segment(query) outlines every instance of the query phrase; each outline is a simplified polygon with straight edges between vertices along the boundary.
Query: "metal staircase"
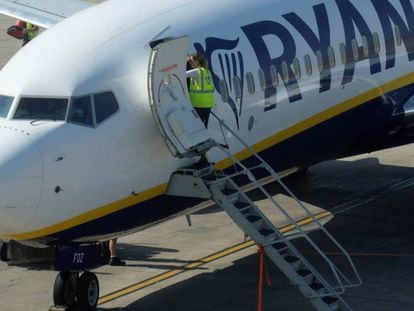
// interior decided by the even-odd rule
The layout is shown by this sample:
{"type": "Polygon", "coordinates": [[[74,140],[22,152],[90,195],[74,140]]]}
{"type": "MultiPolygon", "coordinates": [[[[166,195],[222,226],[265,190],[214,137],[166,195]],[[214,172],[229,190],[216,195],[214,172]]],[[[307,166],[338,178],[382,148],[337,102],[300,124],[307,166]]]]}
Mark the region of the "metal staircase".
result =
{"type": "Polygon", "coordinates": [[[268,257],[289,279],[310,302],[318,310],[352,310],[340,295],[344,293],[346,288],[361,285],[361,279],[349,255],[310,211],[288,188],[273,169],[227,125],[213,114],[219,122],[226,143],[224,131],[229,131],[260,163],[252,167],[247,167],[233,156],[228,150],[220,145],[217,146],[233,160],[234,171],[229,174],[215,170],[211,165],[200,169],[188,168],[181,169],[172,175],[167,194],[185,196],[207,198],[211,197],[218,205],[224,209],[245,234],[249,236],[257,245],[262,245],[268,257]],[[345,260],[352,277],[347,277],[337,266],[286,209],[271,196],[256,176],[263,177],[265,172],[281,185],[281,186],[295,201],[317,227],[319,233],[323,233],[325,237],[336,248],[337,252],[341,254],[340,258],[345,260]],[[254,184],[276,209],[294,228],[294,234],[286,237],[268,218],[239,185],[241,178],[246,178],[254,184]],[[312,258],[318,257],[318,266],[324,263],[324,273],[319,270],[299,248],[303,248],[303,244],[307,245],[308,253],[312,253],[312,258]],[[303,240],[301,247],[297,246],[299,239],[303,240]],[[357,280],[351,283],[350,279],[357,280]]]}

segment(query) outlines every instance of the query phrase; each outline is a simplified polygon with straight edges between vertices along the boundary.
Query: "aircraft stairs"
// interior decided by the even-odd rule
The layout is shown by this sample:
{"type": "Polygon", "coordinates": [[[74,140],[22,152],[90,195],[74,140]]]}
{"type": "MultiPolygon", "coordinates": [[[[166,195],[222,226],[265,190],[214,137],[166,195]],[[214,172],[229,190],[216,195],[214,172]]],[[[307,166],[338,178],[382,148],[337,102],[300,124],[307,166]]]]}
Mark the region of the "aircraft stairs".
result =
{"type": "Polygon", "coordinates": [[[228,131],[246,147],[258,161],[259,164],[249,168],[235,158],[228,150],[220,145],[216,145],[233,160],[234,172],[227,174],[222,171],[215,170],[213,166],[209,166],[199,169],[190,167],[180,169],[171,176],[170,182],[167,194],[191,197],[211,198],[228,214],[244,233],[252,239],[257,245],[261,245],[268,257],[299,290],[306,297],[316,310],[352,310],[341,296],[346,288],[361,285],[361,279],[349,255],[310,211],[288,188],[282,181],[278,174],[250,147],[222,121],[215,117],[219,120],[224,138],[224,130],[228,131]],[[329,242],[336,247],[336,258],[340,258],[346,265],[349,273],[342,272],[329,256],[318,245],[291,214],[277,202],[265,188],[258,176],[263,177],[264,172],[280,185],[306,213],[316,227],[318,234],[323,233],[329,242]],[[246,177],[266,198],[277,211],[286,218],[293,229],[293,234],[286,236],[270,221],[268,217],[241,188],[237,181],[246,177]],[[308,246],[307,256],[297,247],[298,241],[308,246]],[[319,271],[315,265],[315,257],[322,260],[317,261],[318,266],[323,262],[323,272],[319,271]],[[313,260],[308,257],[311,252],[313,260]]]}

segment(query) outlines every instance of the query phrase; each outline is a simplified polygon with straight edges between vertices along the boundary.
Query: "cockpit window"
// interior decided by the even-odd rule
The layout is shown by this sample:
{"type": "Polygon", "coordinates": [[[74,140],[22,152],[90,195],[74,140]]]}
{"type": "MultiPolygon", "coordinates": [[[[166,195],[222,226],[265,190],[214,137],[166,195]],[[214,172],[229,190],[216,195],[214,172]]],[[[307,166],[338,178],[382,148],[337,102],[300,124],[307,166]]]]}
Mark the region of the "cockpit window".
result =
{"type": "Polygon", "coordinates": [[[104,92],[106,93],[95,94],[94,97],[94,104],[96,119],[96,123],[98,124],[113,114],[118,111],[118,105],[114,95],[112,92],[104,92]]]}
{"type": "Polygon", "coordinates": [[[34,119],[57,120],[65,120],[68,103],[68,99],[48,98],[21,98],[13,119],[21,119],[30,120],[34,119]]]}
{"type": "Polygon", "coordinates": [[[12,103],[14,98],[9,96],[0,95],[0,118],[6,118],[10,109],[12,103]]]}
{"type": "Polygon", "coordinates": [[[74,99],[70,107],[68,118],[68,122],[75,123],[83,125],[92,126],[94,125],[93,118],[92,108],[91,103],[91,97],[89,96],[84,96],[86,97],[82,97],[74,99]]]}
{"type": "Polygon", "coordinates": [[[72,99],[69,110],[68,117],[67,121],[79,125],[84,125],[92,127],[96,127],[102,122],[107,119],[118,111],[119,107],[114,95],[112,92],[101,92],[103,93],[92,94],[72,99]]]}

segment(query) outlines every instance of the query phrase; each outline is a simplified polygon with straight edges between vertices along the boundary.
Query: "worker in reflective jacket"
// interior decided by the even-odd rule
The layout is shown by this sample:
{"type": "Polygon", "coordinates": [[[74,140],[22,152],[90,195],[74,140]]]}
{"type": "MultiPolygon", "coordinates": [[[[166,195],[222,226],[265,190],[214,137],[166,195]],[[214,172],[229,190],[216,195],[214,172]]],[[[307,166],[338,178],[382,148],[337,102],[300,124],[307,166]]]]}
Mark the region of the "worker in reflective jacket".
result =
{"type": "Polygon", "coordinates": [[[191,102],[193,107],[197,112],[207,129],[208,125],[208,122],[211,109],[215,106],[214,95],[214,85],[211,73],[208,69],[208,62],[203,55],[197,53],[188,56],[188,61],[192,69],[186,72],[189,79],[189,93],[191,102]]]}
{"type": "Polygon", "coordinates": [[[23,44],[22,46],[26,45],[27,43],[37,36],[39,31],[39,27],[28,22],[25,22],[24,25],[22,32],[24,35],[23,40],[23,44]]]}

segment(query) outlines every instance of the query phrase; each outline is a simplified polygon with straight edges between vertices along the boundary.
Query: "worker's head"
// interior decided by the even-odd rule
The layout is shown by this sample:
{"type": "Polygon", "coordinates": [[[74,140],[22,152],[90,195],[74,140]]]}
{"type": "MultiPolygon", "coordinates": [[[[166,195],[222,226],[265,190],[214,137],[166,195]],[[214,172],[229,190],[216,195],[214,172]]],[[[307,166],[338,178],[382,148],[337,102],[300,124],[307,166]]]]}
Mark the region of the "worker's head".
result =
{"type": "Polygon", "coordinates": [[[17,20],[16,22],[16,26],[20,27],[21,28],[25,28],[24,22],[20,20],[17,20]]]}
{"type": "Polygon", "coordinates": [[[191,54],[188,58],[188,60],[193,68],[197,68],[202,67],[207,69],[208,67],[208,62],[206,58],[201,54],[196,52],[196,53],[191,54]]]}

